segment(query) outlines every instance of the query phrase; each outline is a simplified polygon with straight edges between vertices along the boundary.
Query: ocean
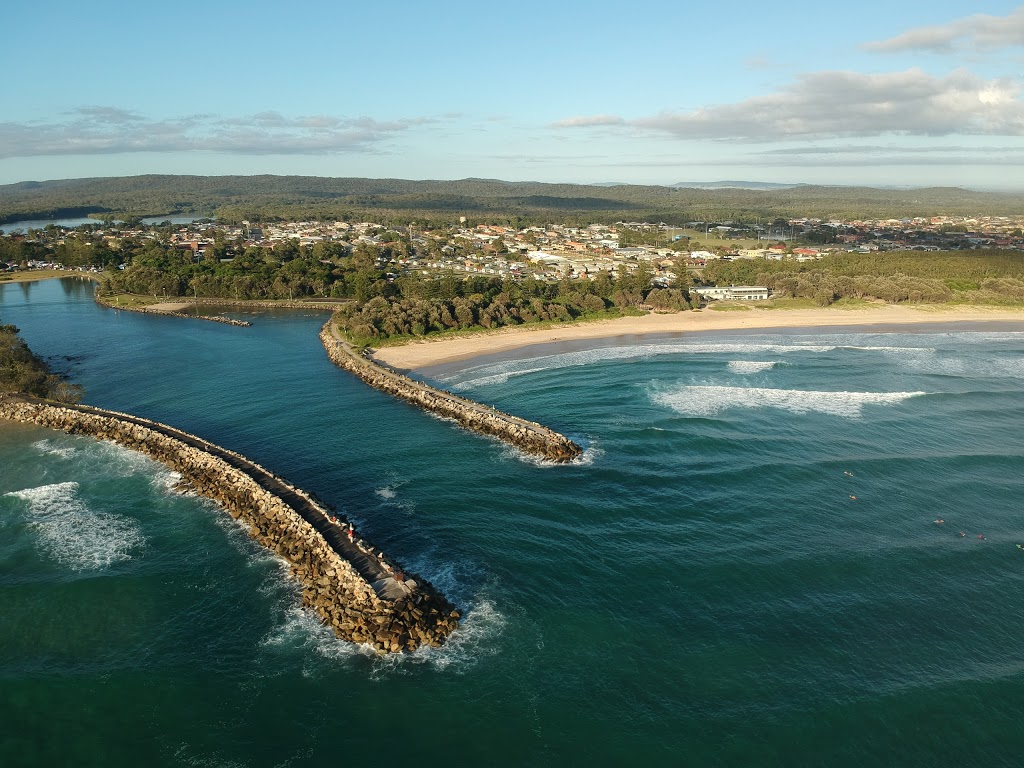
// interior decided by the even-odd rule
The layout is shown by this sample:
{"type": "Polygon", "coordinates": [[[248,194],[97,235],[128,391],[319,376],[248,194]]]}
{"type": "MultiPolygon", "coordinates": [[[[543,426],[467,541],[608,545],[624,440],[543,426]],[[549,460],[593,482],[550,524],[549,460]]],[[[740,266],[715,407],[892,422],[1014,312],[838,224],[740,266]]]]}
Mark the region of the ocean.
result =
{"type": "Polygon", "coordinates": [[[86,387],[86,402],[164,421],[244,454],[336,506],[393,558],[434,582],[465,612],[462,627],[445,647],[385,658],[336,639],[302,608],[286,567],[209,501],[173,492],[174,475],[161,465],[111,444],[0,421],[0,766],[294,766],[350,763],[406,765],[897,766],[1017,766],[1024,760],[1024,550],[1024,327],[1009,324],[707,333],[543,346],[427,369],[430,381],[565,433],[587,448],[580,463],[548,465],[378,393],[329,363],[316,336],[325,315],[301,311],[239,314],[252,328],[118,312],[95,305],[89,282],[67,279],[0,286],[0,321],[18,325],[33,351],[86,387]]]}

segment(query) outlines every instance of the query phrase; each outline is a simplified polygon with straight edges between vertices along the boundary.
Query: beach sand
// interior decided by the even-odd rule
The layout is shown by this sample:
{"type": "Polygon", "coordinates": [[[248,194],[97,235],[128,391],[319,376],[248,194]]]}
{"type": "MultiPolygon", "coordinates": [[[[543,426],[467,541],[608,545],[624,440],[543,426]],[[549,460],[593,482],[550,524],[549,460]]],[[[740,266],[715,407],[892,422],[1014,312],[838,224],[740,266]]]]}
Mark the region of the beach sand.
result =
{"type": "Polygon", "coordinates": [[[431,340],[416,341],[404,345],[377,349],[373,355],[376,360],[396,368],[409,370],[467,359],[480,355],[499,353],[530,345],[586,339],[601,339],[635,335],[726,330],[743,330],[853,326],[977,322],[1000,322],[1021,323],[1024,331],[1024,310],[974,306],[916,305],[868,305],[857,309],[815,308],[790,310],[749,308],[732,311],[720,311],[709,309],[668,314],[657,314],[539,328],[521,326],[476,334],[431,340]]]}
{"type": "Polygon", "coordinates": [[[150,310],[154,310],[174,312],[178,312],[192,308],[194,304],[190,302],[166,302],[147,305],[146,304],[145,309],[150,310]]]}

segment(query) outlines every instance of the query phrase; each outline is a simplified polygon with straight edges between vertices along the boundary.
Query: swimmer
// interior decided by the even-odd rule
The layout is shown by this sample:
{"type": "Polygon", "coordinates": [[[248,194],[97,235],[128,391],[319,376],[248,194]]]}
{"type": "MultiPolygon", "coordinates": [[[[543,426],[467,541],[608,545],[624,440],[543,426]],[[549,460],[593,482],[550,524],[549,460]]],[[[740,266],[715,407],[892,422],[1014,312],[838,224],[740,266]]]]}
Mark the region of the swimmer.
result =
{"type": "Polygon", "coordinates": [[[848,497],[852,500],[857,500],[857,498],[855,495],[851,495],[848,497]]]}
{"type": "Polygon", "coordinates": [[[938,525],[944,524],[945,520],[940,518],[933,521],[936,524],[940,524],[938,525]]]}

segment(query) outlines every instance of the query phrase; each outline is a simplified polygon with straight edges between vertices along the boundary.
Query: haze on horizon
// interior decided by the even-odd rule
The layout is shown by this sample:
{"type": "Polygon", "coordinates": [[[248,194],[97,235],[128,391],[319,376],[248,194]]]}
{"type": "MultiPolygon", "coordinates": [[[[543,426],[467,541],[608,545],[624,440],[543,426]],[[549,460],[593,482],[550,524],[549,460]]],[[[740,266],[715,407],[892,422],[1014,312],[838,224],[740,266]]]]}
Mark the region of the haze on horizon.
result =
{"type": "Polygon", "coordinates": [[[60,0],[10,9],[0,63],[8,74],[0,130],[0,182],[154,173],[257,174],[453,179],[470,177],[556,182],[665,184],[733,179],[768,182],[1024,189],[1024,105],[1020,64],[1024,61],[1024,5],[1010,2],[973,3],[947,0],[831,6],[799,0],[780,9],[747,2],[721,10],[653,0],[640,5],[614,0],[486,7],[460,0],[432,5],[404,2],[380,6],[312,2],[283,12],[280,4],[184,1],[168,8],[105,0],[85,6],[60,0]]]}

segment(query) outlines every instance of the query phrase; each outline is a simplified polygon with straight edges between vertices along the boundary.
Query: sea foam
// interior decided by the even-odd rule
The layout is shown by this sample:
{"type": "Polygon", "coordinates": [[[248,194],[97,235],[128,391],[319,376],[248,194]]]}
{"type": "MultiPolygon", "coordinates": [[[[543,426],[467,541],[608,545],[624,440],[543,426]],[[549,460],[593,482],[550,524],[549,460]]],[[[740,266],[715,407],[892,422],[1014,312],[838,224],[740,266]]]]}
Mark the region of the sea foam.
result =
{"type": "Polygon", "coordinates": [[[849,418],[861,417],[864,407],[871,405],[889,406],[900,403],[910,398],[928,394],[924,392],[900,392],[882,393],[860,392],[830,392],[718,386],[685,386],[668,390],[651,392],[652,401],[687,416],[708,417],[733,408],[776,408],[799,414],[815,412],[849,418]]]}
{"type": "Polygon", "coordinates": [[[67,459],[73,458],[77,452],[75,446],[65,445],[60,445],[52,439],[44,439],[32,443],[31,447],[37,454],[56,456],[60,458],[67,459]]]}
{"type": "Polygon", "coordinates": [[[27,506],[30,528],[37,534],[39,546],[46,554],[62,565],[77,571],[103,569],[117,562],[131,559],[132,552],[143,545],[144,537],[137,522],[124,516],[90,510],[78,496],[79,484],[75,482],[64,482],[9,493],[5,495],[23,500],[27,506]]]}
{"type": "Polygon", "coordinates": [[[729,361],[728,368],[732,373],[747,374],[758,373],[772,368],[777,364],[774,362],[748,361],[729,361]]]}
{"type": "Polygon", "coordinates": [[[750,343],[729,343],[652,344],[605,347],[518,360],[512,360],[470,368],[450,377],[438,380],[444,384],[450,385],[464,391],[481,386],[504,383],[511,378],[543,371],[590,365],[594,363],[621,360],[643,359],[667,355],[736,354],[768,354],[825,353],[837,348],[833,345],[750,343]]]}

